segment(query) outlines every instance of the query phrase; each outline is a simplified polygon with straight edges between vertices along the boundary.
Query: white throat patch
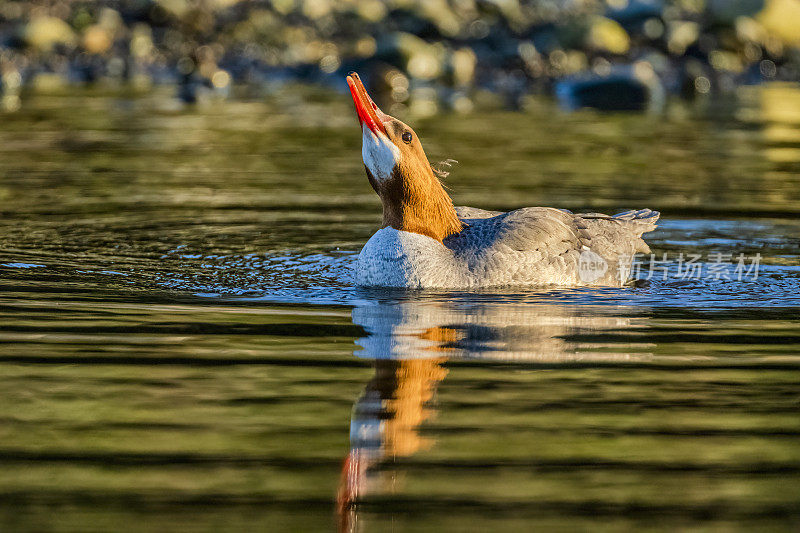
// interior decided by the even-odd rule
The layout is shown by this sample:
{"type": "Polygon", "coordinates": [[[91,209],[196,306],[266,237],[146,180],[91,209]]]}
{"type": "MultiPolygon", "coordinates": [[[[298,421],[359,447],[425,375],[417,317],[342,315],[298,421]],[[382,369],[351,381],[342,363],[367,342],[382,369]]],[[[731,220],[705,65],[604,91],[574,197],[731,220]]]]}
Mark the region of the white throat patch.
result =
{"type": "Polygon", "coordinates": [[[374,134],[365,124],[362,128],[363,135],[362,138],[362,157],[365,164],[374,178],[379,181],[383,181],[389,179],[394,168],[400,158],[400,151],[383,133],[374,134]]]}

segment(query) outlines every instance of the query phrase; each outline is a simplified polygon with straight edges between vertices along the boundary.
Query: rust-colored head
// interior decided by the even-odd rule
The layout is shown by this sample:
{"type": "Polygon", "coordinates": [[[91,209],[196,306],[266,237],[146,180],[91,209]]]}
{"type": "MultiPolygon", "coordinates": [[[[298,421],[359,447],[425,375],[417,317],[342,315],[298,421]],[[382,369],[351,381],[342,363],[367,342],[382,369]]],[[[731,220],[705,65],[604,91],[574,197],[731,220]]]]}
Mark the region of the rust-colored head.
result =
{"type": "Polygon", "coordinates": [[[416,133],[407,125],[395,118],[382,112],[370,97],[357,74],[352,72],[347,78],[362,131],[362,157],[370,183],[382,200],[385,227],[389,226],[399,230],[419,233],[441,241],[447,236],[461,231],[463,225],[457,217],[450,198],[433,172],[416,133]]]}

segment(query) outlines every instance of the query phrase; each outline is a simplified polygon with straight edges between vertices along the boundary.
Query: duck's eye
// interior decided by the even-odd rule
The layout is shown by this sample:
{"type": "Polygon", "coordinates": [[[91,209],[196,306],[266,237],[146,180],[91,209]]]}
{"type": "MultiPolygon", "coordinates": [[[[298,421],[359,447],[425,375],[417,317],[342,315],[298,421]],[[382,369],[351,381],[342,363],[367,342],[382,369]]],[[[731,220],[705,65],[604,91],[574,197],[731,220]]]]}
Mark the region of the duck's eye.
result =
{"type": "Polygon", "coordinates": [[[402,140],[406,143],[411,143],[413,137],[411,133],[406,131],[402,135],[402,140]]]}

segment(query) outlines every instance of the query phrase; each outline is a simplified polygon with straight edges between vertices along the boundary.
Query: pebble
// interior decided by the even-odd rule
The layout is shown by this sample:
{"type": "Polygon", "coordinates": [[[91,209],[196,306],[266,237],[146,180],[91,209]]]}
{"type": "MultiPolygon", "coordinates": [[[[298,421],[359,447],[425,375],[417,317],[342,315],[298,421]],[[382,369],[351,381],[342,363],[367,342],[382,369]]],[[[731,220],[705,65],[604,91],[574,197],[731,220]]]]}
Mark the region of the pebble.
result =
{"type": "Polygon", "coordinates": [[[116,10],[98,3],[0,3],[0,76],[15,83],[3,82],[3,109],[19,107],[20,86],[49,91],[73,83],[93,83],[107,78],[126,81],[141,87],[172,82],[179,100],[191,103],[207,98],[226,98],[235,84],[262,87],[292,81],[325,84],[344,92],[342,79],[349,70],[360,70],[382,103],[425,116],[445,108],[464,114],[481,105],[488,90],[509,107],[519,107],[528,94],[554,93],[566,108],[648,109],[656,95],[666,91],[689,98],[702,94],[734,91],[738,85],[777,80],[797,82],[800,71],[800,0],[708,0],[677,3],[663,0],[583,0],[576,2],[401,0],[392,1],[276,0],[266,4],[232,0],[217,0],[200,3],[181,0],[115,3],[116,10]]]}

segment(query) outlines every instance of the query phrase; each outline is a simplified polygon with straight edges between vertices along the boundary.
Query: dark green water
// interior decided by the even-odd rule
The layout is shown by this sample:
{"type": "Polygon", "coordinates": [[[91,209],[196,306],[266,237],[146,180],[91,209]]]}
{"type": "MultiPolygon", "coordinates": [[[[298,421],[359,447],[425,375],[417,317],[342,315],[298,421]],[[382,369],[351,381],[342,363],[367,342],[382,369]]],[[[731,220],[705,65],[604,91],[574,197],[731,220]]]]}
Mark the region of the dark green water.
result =
{"type": "Polygon", "coordinates": [[[94,93],[30,97],[18,113],[0,116],[0,510],[0,531],[311,531],[352,528],[361,531],[493,531],[602,529],[797,530],[800,520],[800,89],[775,86],[743,91],[739,100],[670,107],[663,115],[562,114],[546,101],[534,101],[528,111],[412,120],[432,160],[458,159],[448,182],[456,203],[498,209],[540,205],[611,212],[644,206],[662,211],[662,224],[649,240],[656,255],[668,254],[667,272],[624,289],[514,289],[476,293],[378,291],[353,288],[348,271],[359,249],[380,224],[380,204],[363,176],[359,134],[348,97],[288,89],[262,101],[221,103],[197,110],[174,111],[169,94],[132,97],[94,93]],[[759,273],[740,280],[711,276],[712,253],[760,255],[759,273]],[[677,256],[702,255],[700,279],[680,278],[677,256]]]}

